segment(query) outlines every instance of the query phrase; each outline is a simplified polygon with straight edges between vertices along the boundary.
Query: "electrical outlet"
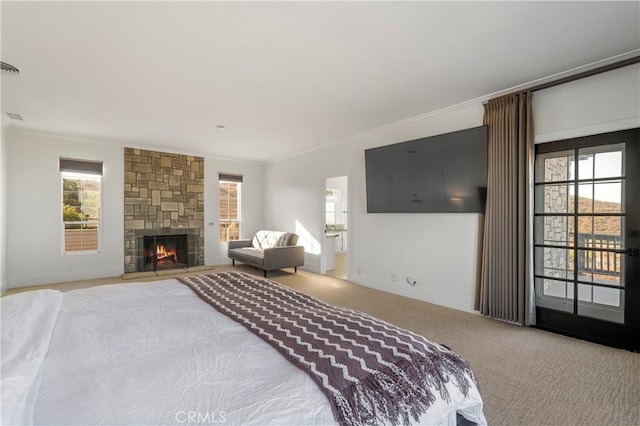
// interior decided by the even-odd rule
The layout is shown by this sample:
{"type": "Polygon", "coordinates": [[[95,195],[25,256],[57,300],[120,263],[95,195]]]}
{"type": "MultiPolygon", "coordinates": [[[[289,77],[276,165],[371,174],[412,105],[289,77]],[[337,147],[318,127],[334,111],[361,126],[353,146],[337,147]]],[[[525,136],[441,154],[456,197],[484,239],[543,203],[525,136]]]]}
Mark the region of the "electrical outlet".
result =
{"type": "Polygon", "coordinates": [[[392,282],[396,282],[397,281],[397,277],[396,274],[391,274],[391,280],[392,282]]]}
{"type": "Polygon", "coordinates": [[[356,274],[359,275],[361,275],[362,271],[360,267],[359,266],[356,270],[356,274]]]}

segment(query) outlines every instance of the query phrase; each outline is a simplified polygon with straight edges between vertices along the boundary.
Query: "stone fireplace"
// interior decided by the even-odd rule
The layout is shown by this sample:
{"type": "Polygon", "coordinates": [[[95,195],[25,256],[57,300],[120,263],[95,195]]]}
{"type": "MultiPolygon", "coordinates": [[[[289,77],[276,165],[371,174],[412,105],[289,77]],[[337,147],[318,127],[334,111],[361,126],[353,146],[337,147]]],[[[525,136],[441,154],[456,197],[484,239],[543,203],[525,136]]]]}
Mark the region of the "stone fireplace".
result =
{"type": "Polygon", "coordinates": [[[153,271],[161,269],[204,265],[204,158],[129,148],[124,148],[125,164],[125,252],[124,267],[126,273],[134,272],[153,271]]]}

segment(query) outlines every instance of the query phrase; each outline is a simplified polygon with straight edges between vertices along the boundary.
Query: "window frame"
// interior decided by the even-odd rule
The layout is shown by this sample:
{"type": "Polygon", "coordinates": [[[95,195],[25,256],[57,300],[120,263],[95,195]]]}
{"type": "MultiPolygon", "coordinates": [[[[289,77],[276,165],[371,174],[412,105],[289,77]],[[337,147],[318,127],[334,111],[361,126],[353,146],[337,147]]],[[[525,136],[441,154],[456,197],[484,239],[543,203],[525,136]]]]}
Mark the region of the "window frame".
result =
{"type": "Polygon", "coordinates": [[[240,238],[242,225],[242,178],[240,175],[239,179],[230,179],[220,176],[218,183],[218,240],[219,243],[227,243],[236,238],[229,237],[225,240],[222,239],[222,225],[225,224],[237,223],[238,234],[238,238],[240,238]],[[227,219],[223,219],[221,215],[221,210],[222,200],[220,196],[221,194],[221,184],[235,184],[237,193],[236,198],[237,206],[236,204],[237,214],[236,220],[229,220],[227,215],[227,219]]]}
{"type": "Polygon", "coordinates": [[[102,175],[91,173],[85,173],[66,171],[60,171],[60,210],[61,232],[61,254],[67,256],[92,254],[101,253],[103,231],[102,233],[103,188],[102,175]],[[64,180],[71,177],[81,180],[92,180],[97,181],[99,198],[98,206],[99,212],[99,218],[95,220],[80,221],[79,223],[93,224],[97,224],[97,245],[96,249],[67,251],[66,244],[66,226],[78,221],[64,221],[64,180]]]}

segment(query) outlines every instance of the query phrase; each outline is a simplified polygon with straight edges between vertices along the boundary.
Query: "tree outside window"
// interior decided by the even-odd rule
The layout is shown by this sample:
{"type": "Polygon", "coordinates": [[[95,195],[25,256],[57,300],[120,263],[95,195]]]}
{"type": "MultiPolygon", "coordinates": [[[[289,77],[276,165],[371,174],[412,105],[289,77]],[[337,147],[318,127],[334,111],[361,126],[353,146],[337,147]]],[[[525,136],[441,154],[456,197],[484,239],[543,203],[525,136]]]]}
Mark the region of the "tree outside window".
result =
{"type": "Polygon", "coordinates": [[[99,243],[100,209],[101,199],[100,195],[101,177],[96,175],[86,175],[74,173],[62,173],[62,211],[64,234],[64,253],[95,251],[99,250],[99,243]]]}

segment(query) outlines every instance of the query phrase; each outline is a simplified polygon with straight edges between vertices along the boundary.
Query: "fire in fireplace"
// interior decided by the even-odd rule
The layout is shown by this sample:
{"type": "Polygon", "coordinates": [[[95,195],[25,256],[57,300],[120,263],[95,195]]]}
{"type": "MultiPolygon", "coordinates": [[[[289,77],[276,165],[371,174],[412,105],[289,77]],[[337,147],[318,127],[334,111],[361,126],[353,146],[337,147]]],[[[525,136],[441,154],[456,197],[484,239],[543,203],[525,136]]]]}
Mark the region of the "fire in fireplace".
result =
{"type": "Polygon", "coordinates": [[[181,268],[189,266],[188,261],[188,238],[186,234],[184,235],[156,236],[144,236],[144,271],[156,271],[160,269],[181,268]]]}

